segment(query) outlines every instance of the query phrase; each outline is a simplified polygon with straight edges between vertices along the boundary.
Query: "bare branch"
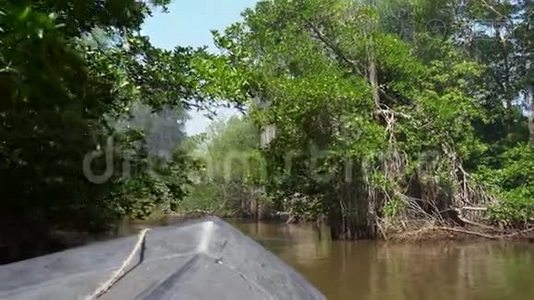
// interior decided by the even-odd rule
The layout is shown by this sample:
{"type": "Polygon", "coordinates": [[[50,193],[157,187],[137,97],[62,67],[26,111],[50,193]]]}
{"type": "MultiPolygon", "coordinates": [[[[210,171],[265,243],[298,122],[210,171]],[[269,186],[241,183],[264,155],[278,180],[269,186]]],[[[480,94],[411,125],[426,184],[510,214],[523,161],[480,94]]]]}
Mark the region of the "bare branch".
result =
{"type": "Polygon", "coordinates": [[[486,1],[485,0],[481,0],[482,4],[487,8],[499,16],[504,19],[508,19],[508,17],[499,12],[496,8],[491,5],[486,1]]]}
{"type": "Polygon", "coordinates": [[[352,60],[343,53],[342,49],[328,38],[316,25],[309,21],[308,25],[314,34],[316,38],[322,42],[337,56],[344,62],[350,66],[354,74],[360,76],[364,76],[364,72],[361,72],[356,62],[352,60]]]}

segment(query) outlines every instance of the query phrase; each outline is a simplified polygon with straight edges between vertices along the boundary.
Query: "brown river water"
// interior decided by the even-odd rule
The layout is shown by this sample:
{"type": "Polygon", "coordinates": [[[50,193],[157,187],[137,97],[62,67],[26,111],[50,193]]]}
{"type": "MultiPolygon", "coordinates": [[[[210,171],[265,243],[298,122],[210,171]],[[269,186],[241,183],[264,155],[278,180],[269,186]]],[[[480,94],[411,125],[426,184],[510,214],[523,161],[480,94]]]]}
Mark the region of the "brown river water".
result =
{"type": "Polygon", "coordinates": [[[488,300],[498,299],[519,300],[534,300],[534,244],[486,242],[470,243],[445,242],[414,244],[397,244],[367,241],[350,242],[330,241],[328,234],[328,229],[316,230],[312,226],[266,223],[232,222],[235,226],[277,255],[297,270],[326,295],[328,299],[411,300],[422,299],[436,300],[473,299],[488,300]]]}
{"type": "MultiPolygon", "coordinates": [[[[271,251],[299,272],[330,299],[371,300],[501,300],[534,300],[534,243],[490,242],[457,242],[449,241],[414,243],[389,243],[373,241],[331,241],[327,227],[317,229],[310,225],[289,225],[277,223],[253,222],[232,220],[230,223],[271,251]]],[[[127,225],[126,232],[138,231],[139,226],[127,225]]],[[[177,221],[168,220],[163,224],[173,224],[177,221]]]]}

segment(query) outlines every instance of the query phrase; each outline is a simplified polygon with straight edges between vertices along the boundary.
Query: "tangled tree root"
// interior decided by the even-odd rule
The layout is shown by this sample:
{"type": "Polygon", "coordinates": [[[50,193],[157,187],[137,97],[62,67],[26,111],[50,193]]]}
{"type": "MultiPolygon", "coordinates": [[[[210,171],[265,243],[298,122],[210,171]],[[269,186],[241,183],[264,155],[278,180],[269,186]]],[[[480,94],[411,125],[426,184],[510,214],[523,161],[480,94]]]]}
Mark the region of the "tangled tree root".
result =
{"type": "Polygon", "coordinates": [[[503,233],[493,233],[480,231],[470,230],[464,228],[441,226],[428,226],[430,227],[425,227],[415,230],[402,232],[393,236],[392,240],[397,241],[423,241],[427,240],[431,241],[438,240],[464,240],[470,237],[480,238],[484,239],[497,241],[502,240],[525,240],[534,241],[534,235],[529,233],[534,233],[534,227],[525,230],[509,233],[511,232],[503,233]],[[436,232],[450,233],[448,234],[437,234],[436,232]]]}
{"type": "Polygon", "coordinates": [[[508,234],[499,234],[495,235],[493,234],[489,234],[461,229],[449,227],[434,227],[434,229],[439,230],[449,231],[463,234],[476,236],[488,239],[496,240],[509,239],[521,237],[525,237],[528,233],[533,232],[534,232],[534,228],[533,228],[508,234]]]}

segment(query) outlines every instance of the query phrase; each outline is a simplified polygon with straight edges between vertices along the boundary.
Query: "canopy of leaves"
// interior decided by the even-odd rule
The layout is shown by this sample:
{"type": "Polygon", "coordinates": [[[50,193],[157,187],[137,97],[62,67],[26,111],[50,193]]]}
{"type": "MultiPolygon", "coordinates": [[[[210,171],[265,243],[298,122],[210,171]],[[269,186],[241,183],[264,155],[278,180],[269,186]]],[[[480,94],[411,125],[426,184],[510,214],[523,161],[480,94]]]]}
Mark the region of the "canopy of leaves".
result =
{"type": "MultiPolygon", "coordinates": [[[[26,224],[28,228],[43,228],[35,234],[52,229],[103,230],[124,216],[147,217],[155,208],[172,209],[185,195],[185,186],[189,183],[188,170],[196,166],[189,156],[177,147],[184,136],[182,126],[187,109],[206,105],[210,101],[202,102],[195,73],[192,66],[197,56],[207,56],[202,49],[180,48],[170,51],[159,49],[151,45],[147,37],[138,34],[142,22],[155,9],[165,9],[168,0],[142,1],[78,1],[44,0],[40,1],[3,1],[0,10],[0,141],[1,230],[26,224]],[[141,114],[149,119],[140,126],[133,126],[134,120],[140,121],[139,111],[131,111],[135,104],[143,104],[147,111],[141,114]],[[105,180],[96,184],[87,177],[88,170],[97,175],[110,173],[105,180]],[[84,157],[95,158],[84,166],[84,157]],[[161,151],[165,152],[164,158],[156,154],[161,151]],[[119,120],[127,120],[121,128],[119,120]]],[[[16,234],[7,232],[6,237],[16,242],[16,234]]]]}
{"type": "Polygon", "coordinates": [[[287,196],[296,192],[323,199],[325,211],[334,227],[341,222],[345,228],[338,228],[345,237],[356,237],[363,231],[374,235],[378,221],[391,201],[416,199],[424,211],[439,215],[440,210],[476,202],[486,196],[471,193],[471,186],[477,185],[468,174],[474,172],[500,150],[489,143],[496,138],[510,147],[514,141],[528,139],[525,115],[521,114],[516,97],[527,87],[525,63],[530,43],[524,28],[529,28],[531,5],[519,0],[512,8],[485,1],[471,1],[468,7],[456,1],[378,1],[373,5],[363,1],[333,0],[259,1],[255,8],[244,12],[244,21],[231,26],[223,33],[215,32],[214,37],[223,54],[220,59],[227,64],[225,74],[207,77],[205,86],[217,87],[228,76],[247,79],[230,81],[236,85],[217,90],[228,98],[248,99],[252,117],[260,127],[276,125],[277,137],[264,153],[268,163],[270,191],[287,196]],[[519,34],[509,38],[490,36],[490,44],[509,43],[504,53],[498,54],[490,47],[468,39],[464,34],[467,23],[473,29],[482,25],[477,13],[494,9],[492,5],[503,14],[519,22],[511,24],[519,34]],[[487,78],[496,72],[506,72],[504,88],[496,89],[487,78]],[[479,47],[500,57],[487,56],[483,59],[466,50],[470,47],[479,47]],[[348,163],[356,162],[357,167],[350,170],[351,182],[346,180],[348,163]],[[499,126],[494,108],[501,109],[504,120],[499,126]],[[239,96],[229,91],[242,91],[239,96]],[[291,163],[288,171],[288,156],[291,163]]]}

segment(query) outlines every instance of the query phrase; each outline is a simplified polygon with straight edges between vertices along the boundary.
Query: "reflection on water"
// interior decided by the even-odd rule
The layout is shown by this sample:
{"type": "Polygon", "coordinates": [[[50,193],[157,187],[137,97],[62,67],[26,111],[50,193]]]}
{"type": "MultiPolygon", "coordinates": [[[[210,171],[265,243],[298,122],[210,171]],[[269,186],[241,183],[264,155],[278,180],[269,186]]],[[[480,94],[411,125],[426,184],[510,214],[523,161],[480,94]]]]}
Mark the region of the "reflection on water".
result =
{"type": "Polygon", "coordinates": [[[534,300],[534,244],[474,243],[470,244],[449,242],[414,244],[388,244],[376,242],[333,242],[328,238],[327,229],[316,230],[310,226],[300,226],[279,224],[234,222],[233,224],[290,264],[321,290],[330,299],[393,299],[397,300],[429,299],[433,300],[472,299],[490,300],[494,299],[527,300],[534,300]]]}

